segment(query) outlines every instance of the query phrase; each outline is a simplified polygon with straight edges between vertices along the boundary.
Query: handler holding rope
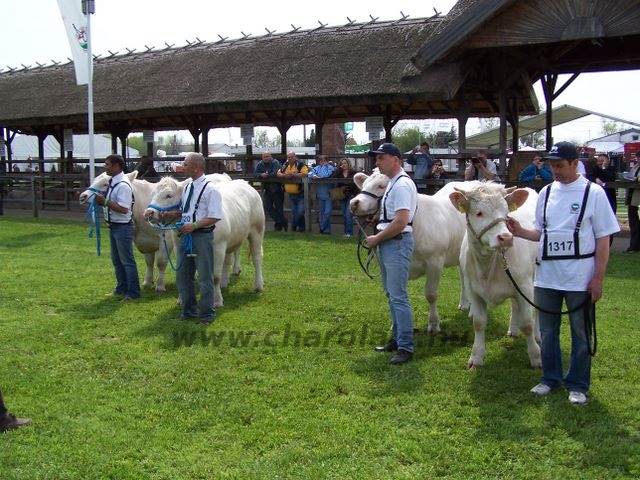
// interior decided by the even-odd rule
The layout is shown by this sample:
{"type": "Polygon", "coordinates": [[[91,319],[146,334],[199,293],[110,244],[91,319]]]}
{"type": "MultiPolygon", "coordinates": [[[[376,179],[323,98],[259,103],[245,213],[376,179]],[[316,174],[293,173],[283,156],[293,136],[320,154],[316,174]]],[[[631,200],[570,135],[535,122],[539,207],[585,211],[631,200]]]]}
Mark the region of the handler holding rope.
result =
{"type": "Polygon", "coordinates": [[[590,317],[595,315],[594,304],[601,298],[605,273],[609,257],[609,236],[620,230],[616,217],[611,208],[603,189],[593,185],[577,171],[579,162],[578,153],[574,145],[568,142],[561,142],[553,146],[548,156],[555,181],[541,190],[537,205],[534,229],[525,229],[514,219],[508,217],[507,226],[512,234],[533,241],[540,241],[540,252],[535,281],[535,304],[539,307],[538,316],[541,333],[542,381],[531,389],[532,393],[542,396],[563,385],[569,392],[569,401],[573,404],[583,405],[587,403],[587,395],[590,385],[591,360],[588,330],[590,317]],[[560,329],[563,301],[566,301],[571,329],[571,358],[568,372],[563,376],[560,340],[560,329]]]}
{"type": "Polygon", "coordinates": [[[392,325],[392,337],[384,346],[376,347],[376,351],[386,352],[397,351],[388,363],[395,365],[404,364],[412,359],[414,349],[413,334],[413,312],[409,301],[407,289],[410,267],[414,246],[412,223],[417,206],[417,192],[415,184],[402,168],[402,153],[393,143],[383,143],[375,150],[369,151],[369,156],[376,156],[376,165],[382,173],[388,176],[390,180],[382,197],[376,233],[367,237],[366,241],[369,248],[373,249],[377,247],[383,288],[388,299],[392,325]]]}
{"type": "Polygon", "coordinates": [[[214,241],[213,232],[215,225],[222,217],[222,206],[220,193],[205,179],[205,158],[199,153],[189,153],[183,163],[185,173],[190,179],[185,182],[180,209],[160,213],[160,220],[166,222],[181,218],[179,229],[178,256],[182,265],[176,272],[176,281],[181,300],[181,319],[199,318],[201,324],[210,324],[215,318],[213,256],[214,241]],[[195,276],[197,270],[200,294],[199,311],[196,299],[195,276]]]}
{"type": "Polygon", "coordinates": [[[110,295],[124,295],[120,302],[125,302],[140,298],[140,289],[138,272],[133,250],[134,227],[132,218],[133,204],[134,200],[132,186],[128,178],[125,174],[126,167],[123,157],[115,153],[105,158],[105,172],[112,177],[107,190],[104,195],[96,192],[94,202],[104,207],[104,217],[109,226],[110,231],[111,259],[115,270],[116,282],[116,287],[110,295]]]}

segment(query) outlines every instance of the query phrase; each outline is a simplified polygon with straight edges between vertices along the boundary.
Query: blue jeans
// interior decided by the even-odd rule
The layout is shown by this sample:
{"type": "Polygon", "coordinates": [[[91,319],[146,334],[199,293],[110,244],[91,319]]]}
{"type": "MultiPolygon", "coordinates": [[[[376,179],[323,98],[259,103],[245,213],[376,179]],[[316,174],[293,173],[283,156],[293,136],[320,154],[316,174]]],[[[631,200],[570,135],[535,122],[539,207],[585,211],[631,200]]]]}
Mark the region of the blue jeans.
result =
{"type": "Polygon", "coordinates": [[[109,226],[110,247],[111,259],[115,270],[116,282],[116,286],[114,292],[118,294],[124,294],[132,298],[139,298],[141,294],[137,267],[133,251],[133,245],[134,227],[132,223],[120,224],[111,223],[109,226]]]}
{"type": "Polygon", "coordinates": [[[332,201],[328,195],[325,198],[324,194],[322,197],[318,196],[317,198],[318,204],[318,209],[320,217],[319,228],[321,233],[325,233],[330,234],[331,232],[331,221],[330,223],[332,208],[332,201]]]}
{"type": "MultiPolygon", "coordinates": [[[[586,332],[584,310],[581,308],[569,315],[571,334],[571,356],[568,372],[563,376],[562,356],[560,342],[560,336],[561,314],[551,314],[538,311],[541,335],[542,377],[541,382],[553,389],[564,384],[567,390],[585,393],[589,390],[590,384],[591,357],[589,353],[589,346],[586,332]]],[[[587,296],[587,292],[573,292],[535,287],[535,303],[541,308],[553,312],[561,312],[563,305],[563,298],[566,302],[566,309],[571,310],[583,304],[587,296]]]]}
{"type": "Polygon", "coordinates": [[[192,252],[195,256],[187,256],[184,250],[187,235],[179,238],[177,257],[179,266],[176,275],[176,281],[182,304],[181,313],[183,317],[197,317],[205,321],[211,321],[215,318],[214,299],[214,278],[213,263],[214,259],[213,250],[213,232],[197,231],[191,234],[192,252]],[[196,270],[198,275],[198,284],[200,293],[199,312],[197,307],[195,281],[196,270]]]}
{"type": "Polygon", "coordinates": [[[304,232],[305,228],[304,195],[300,194],[292,195],[290,193],[289,197],[291,206],[292,216],[292,230],[297,231],[304,232]]]}
{"type": "Polygon", "coordinates": [[[353,217],[352,213],[350,209],[350,198],[346,198],[340,201],[341,207],[344,223],[344,235],[353,235],[353,217]]]}
{"type": "Polygon", "coordinates": [[[409,271],[414,245],[414,240],[412,234],[406,233],[401,235],[401,239],[392,239],[382,242],[378,247],[378,257],[381,269],[382,285],[388,300],[392,324],[392,336],[398,344],[398,348],[410,352],[414,351],[413,336],[413,312],[408,298],[407,285],[409,277],[409,271]]]}

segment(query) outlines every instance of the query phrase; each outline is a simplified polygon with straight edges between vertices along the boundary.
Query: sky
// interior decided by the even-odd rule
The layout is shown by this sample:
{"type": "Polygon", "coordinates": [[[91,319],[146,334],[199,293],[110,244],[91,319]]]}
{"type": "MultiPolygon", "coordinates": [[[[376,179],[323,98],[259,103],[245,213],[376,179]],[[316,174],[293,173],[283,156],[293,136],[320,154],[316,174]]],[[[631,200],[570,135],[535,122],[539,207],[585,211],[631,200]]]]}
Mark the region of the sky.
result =
{"type": "MultiPolygon", "coordinates": [[[[330,26],[341,25],[351,20],[359,22],[370,21],[371,17],[386,20],[398,19],[403,14],[413,18],[422,18],[434,15],[434,9],[444,15],[455,4],[455,0],[384,0],[325,0],[316,2],[281,0],[262,2],[254,0],[95,0],[95,13],[91,18],[92,50],[94,54],[110,55],[108,51],[126,53],[126,48],[144,50],[148,47],[164,48],[168,44],[178,47],[198,39],[209,42],[218,41],[220,36],[232,39],[246,35],[257,36],[267,34],[265,28],[280,33],[291,31],[293,26],[308,29],[319,27],[319,21],[330,26]]],[[[40,64],[50,65],[54,61],[66,62],[71,53],[56,0],[0,0],[0,10],[3,20],[0,27],[0,70],[40,64]]],[[[628,72],[616,72],[580,75],[576,81],[554,101],[554,107],[566,104],[640,123],[640,101],[637,93],[640,88],[640,69],[628,72]]],[[[589,116],[554,129],[554,138],[581,142],[601,136],[602,122],[601,117],[589,116]]],[[[211,132],[209,139],[231,144],[240,143],[239,129],[216,129],[211,132]]],[[[368,143],[368,138],[363,125],[356,124],[353,135],[361,143],[368,143]]],[[[302,138],[302,126],[291,128],[289,138],[302,138]]],[[[476,133],[481,128],[478,122],[470,121],[468,126],[469,134],[476,133]]],[[[544,98],[540,87],[537,83],[535,87],[540,105],[544,107],[544,98]]]]}

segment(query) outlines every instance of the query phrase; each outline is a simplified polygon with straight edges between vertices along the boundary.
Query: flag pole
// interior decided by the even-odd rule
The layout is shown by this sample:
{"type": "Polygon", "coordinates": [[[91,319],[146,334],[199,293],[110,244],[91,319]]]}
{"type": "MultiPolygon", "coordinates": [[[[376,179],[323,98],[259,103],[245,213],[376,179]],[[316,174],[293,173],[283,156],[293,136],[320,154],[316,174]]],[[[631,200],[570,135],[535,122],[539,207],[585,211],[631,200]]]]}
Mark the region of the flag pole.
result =
{"type": "Polygon", "coordinates": [[[94,117],[93,94],[93,63],[91,35],[91,27],[90,18],[91,14],[95,13],[95,0],[82,0],[82,12],[86,15],[87,35],[87,51],[88,73],[88,82],[87,87],[88,95],[88,125],[89,147],[89,178],[90,184],[93,183],[95,176],[95,163],[94,140],[94,117]]]}

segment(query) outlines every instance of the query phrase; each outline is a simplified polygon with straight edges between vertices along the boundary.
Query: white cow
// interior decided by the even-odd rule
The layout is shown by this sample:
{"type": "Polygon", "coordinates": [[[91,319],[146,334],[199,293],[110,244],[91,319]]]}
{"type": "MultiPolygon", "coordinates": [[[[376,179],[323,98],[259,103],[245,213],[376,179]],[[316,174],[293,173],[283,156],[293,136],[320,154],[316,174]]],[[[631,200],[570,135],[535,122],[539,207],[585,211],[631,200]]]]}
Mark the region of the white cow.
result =
{"type": "MultiPolygon", "coordinates": [[[[149,225],[144,216],[144,211],[151,200],[152,196],[157,184],[141,180],[136,180],[137,170],[133,172],[126,174],[131,182],[134,196],[133,214],[134,226],[134,243],[136,247],[145,257],[146,271],[142,285],[147,288],[153,284],[154,270],[154,261],[158,269],[158,276],[156,283],[155,290],[159,292],[166,292],[165,273],[168,261],[168,255],[174,248],[174,235],[164,235],[166,243],[166,249],[163,240],[163,232],[149,225]]],[[[104,172],[96,177],[90,188],[80,194],[80,203],[86,203],[93,196],[95,191],[101,192],[103,194],[107,191],[108,183],[111,177],[104,172]]]]}
{"type": "MultiPolygon", "coordinates": [[[[418,194],[417,201],[417,209],[413,221],[414,250],[410,270],[410,280],[426,275],[424,294],[429,306],[429,333],[436,333],[440,332],[440,318],[437,306],[437,296],[439,283],[444,268],[458,264],[461,243],[465,232],[464,221],[451,204],[449,197],[455,185],[462,182],[452,182],[447,184],[433,196],[418,194]]],[[[376,168],[371,176],[358,172],[354,177],[354,182],[361,192],[349,202],[351,210],[357,216],[367,216],[375,214],[380,209],[380,202],[389,180],[386,175],[379,173],[376,168]]],[[[459,308],[464,309],[469,308],[462,280],[459,308]]]]}
{"type": "MultiPolygon", "coordinates": [[[[229,181],[222,178],[220,174],[211,174],[206,177],[219,190],[222,200],[222,219],[216,223],[214,234],[214,303],[216,307],[223,307],[223,300],[221,289],[228,285],[231,254],[238,254],[245,239],[249,239],[249,247],[253,262],[255,272],[254,287],[256,291],[262,291],[264,287],[262,274],[263,242],[265,227],[265,219],[261,196],[253,187],[243,180],[235,180],[229,181]]],[[[153,222],[159,221],[159,211],[156,207],[165,208],[179,203],[182,194],[183,184],[170,177],[165,177],[158,184],[149,206],[144,213],[153,222]]]]}
{"type": "Polygon", "coordinates": [[[520,289],[528,299],[533,300],[533,285],[538,247],[536,242],[514,237],[508,230],[505,222],[507,215],[514,217],[526,228],[533,227],[537,194],[533,189],[507,188],[499,183],[470,181],[456,187],[450,198],[452,203],[466,218],[467,230],[460,252],[460,263],[470,303],[469,315],[473,320],[475,335],[473,347],[468,363],[469,368],[483,365],[485,353],[485,329],[487,321],[487,306],[496,306],[511,297],[511,314],[509,336],[517,336],[521,331],[526,339],[529,358],[532,367],[537,368],[541,367],[540,349],[535,339],[535,322],[532,307],[518,292],[507,276],[503,262],[502,253],[510,272],[520,289]]]}

